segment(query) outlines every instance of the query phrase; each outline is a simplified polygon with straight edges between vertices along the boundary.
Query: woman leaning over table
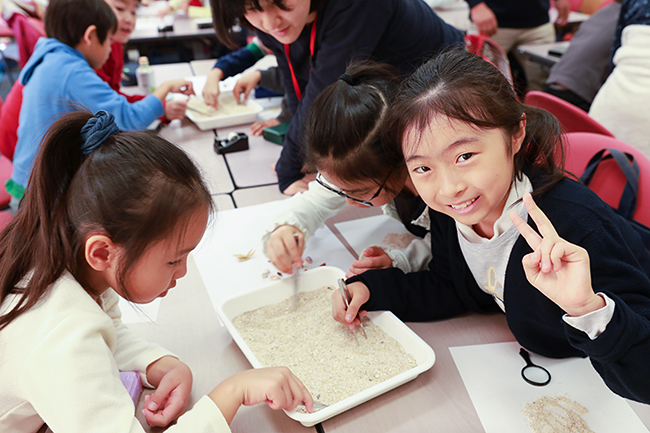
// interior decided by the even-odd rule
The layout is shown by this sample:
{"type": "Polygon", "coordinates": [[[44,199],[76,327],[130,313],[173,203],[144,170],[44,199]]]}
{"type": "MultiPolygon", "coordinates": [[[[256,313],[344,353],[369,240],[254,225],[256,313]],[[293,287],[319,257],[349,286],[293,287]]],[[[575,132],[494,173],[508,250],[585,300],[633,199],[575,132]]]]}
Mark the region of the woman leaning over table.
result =
{"type": "MultiPolygon", "coordinates": [[[[408,74],[434,53],[450,46],[462,43],[463,33],[442,21],[423,0],[213,0],[211,4],[217,36],[222,43],[233,46],[231,29],[238,23],[256,29],[261,42],[271,50],[276,57],[281,71],[290,109],[294,117],[285,138],[281,155],[276,165],[280,190],[290,195],[307,189],[307,181],[304,177],[302,148],[304,135],[304,119],[313,101],[323,89],[336,80],[345,70],[347,64],[354,59],[370,59],[391,64],[404,74],[408,74]]],[[[207,80],[203,95],[207,103],[215,106],[221,72],[218,61],[207,80]]]]}

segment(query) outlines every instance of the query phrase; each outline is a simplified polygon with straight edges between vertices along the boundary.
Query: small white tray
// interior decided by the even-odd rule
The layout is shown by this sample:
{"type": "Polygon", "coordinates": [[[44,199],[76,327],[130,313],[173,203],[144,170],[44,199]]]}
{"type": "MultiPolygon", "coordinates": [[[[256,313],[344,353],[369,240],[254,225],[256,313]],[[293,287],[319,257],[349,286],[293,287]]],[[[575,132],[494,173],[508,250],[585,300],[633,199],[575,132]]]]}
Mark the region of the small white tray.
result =
{"type": "MultiPolygon", "coordinates": [[[[263,111],[263,107],[249,98],[244,104],[245,106],[250,108],[249,112],[227,115],[218,115],[207,117],[189,109],[186,110],[185,114],[189,119],[195,123],[200,130],[206,130],[237,125],[251,123],[257,120],[258,114],[263,111]]],[[[232,94],[228,95],[224,95],[223,97],[230,97],[232,100],[232,94]]],[[[196,97],[198,100],[203,101],[201,97],[196,97]]]]}
{"type": "MultiPolygon", "coordinates": [[[[435,354],[432,348],[394,315],[390,312],[371,312],[367,315],[374,323],[403,346],[404,350],[415,358],[417,364],[415,367],[359,393],[311,414],[305,414],[295,411],[285,411],[289,417],[309,427],[328,419],[414,379],[421,373],[431,368],[435,361],[435,354]]],[[[217,314],[228,330],[234,340],[254,368],[261,368],[262,366],[232,323],[232,319],[245,312],[254,310],[265,306],[279,303],[293,295],[293,285],[289,277],[269,284],[259,289],[224,301],[217,309],[217,314]]],[[[336,286],[336,279],[345,277],[345,272],[335,267],[323,266],[306,271],[300,275],[300,292],[317,290],[326,285],[336,286]]]]}

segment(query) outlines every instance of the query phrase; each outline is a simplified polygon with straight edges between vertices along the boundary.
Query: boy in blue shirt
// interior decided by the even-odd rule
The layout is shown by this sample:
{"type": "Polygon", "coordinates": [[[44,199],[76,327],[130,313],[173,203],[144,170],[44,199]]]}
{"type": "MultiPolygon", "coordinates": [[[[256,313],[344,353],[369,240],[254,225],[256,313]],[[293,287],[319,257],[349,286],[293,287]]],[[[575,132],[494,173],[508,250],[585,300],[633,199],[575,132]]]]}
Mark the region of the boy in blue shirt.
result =
{"type": "Polygon", "coordinates": [[[193,93],[191,82],[182,79],[165,82],[151,94],[136,103],[129,103],[127,99],[113,90],[94,71],[102,66],[110,54],[113,35],[117,28],[117,20],[110,6],[102,0],[51,0],[44,19],[47,37],[39,40],[32,55],[21,72],[19,80],[24,85],[18,132],[18,140],[14,156],[14,173],[5,186],[12,197],[11,208],[15,210],[25,191],[34,159],[46,130],[52,123],[63,115],[82,106],[93,112],[105,110],[113,114],[120,129],[125,130],[145,129],[152,121],[164,114],[163,101],[169,92],[193,93]]]}

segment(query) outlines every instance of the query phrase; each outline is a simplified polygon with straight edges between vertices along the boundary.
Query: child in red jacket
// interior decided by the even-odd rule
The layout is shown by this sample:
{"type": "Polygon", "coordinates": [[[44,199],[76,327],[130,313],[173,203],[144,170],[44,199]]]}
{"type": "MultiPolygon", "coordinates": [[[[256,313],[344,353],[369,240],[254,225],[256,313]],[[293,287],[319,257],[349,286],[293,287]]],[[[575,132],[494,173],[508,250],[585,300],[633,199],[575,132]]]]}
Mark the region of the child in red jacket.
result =
{"type": "MultiPolygon", "coordinates": [[[[110,56],[101,69],[96,70],[97,74],[105,81],[116,91],[126,97],[129,102],[134,102],[144,98],[144,95],[126,95],[120,92],[120,86],[124,64],[124,59],[123,46],[128,40],[135,27],[136,19],[136,14],[140,0],[105,0],[112,8],[118,20],[118,29],[113,38],[113,42],[110,56]]],[[[164,103],[165,109],[165,116],[163,120],[167,122],[176,119],[183,119],[187,104],[185,101],[168,100],[164,103]]]]}

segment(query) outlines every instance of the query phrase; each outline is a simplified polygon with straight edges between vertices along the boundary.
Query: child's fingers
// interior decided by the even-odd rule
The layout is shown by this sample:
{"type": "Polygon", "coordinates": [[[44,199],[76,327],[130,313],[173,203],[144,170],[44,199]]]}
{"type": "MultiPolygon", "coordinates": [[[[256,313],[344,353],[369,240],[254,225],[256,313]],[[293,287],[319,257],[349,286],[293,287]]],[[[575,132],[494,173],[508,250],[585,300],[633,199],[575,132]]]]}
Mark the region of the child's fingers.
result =
{"type": "Polygon", "coordinates": [[[267,249],[269,256],[269,258],[273,264],[275,266],[282,272],[287,273],[292,271],[291,258],[288,254],[282,242],[272,242],[267,243],[267,249]]]}
{"type": "Polygon", "coordinates": [[[333,318],[340,323],[347,324],[345,320],[346,309],[345,304],[339,291],[337,289],[332,295],[332,308],[333,318]]]}
{"type": "Polygon", "coordinates": [[[248,98],[249,95],[251,91],[254,87],[255,86],[245,86],[243,90],[244,97],[242,102],[245,102],[248,98]]]}
{"type": "Polygon", "coordinates": [[[538,229],[541,236],[545,238],[548,237],[558,238],[558,235],[554,227],[549,219],[537,205],[534,201],[530,193],[526,193],[523,198],[524,204],[530,216],[537,226],[538,229]]]}
{"type": "Polygon", "coordinates": [[[286,405],[281,409],[292,410],[300,404],[304,403],[309,412],[313,410],[313,398],[305,386],[288,368],[283,373],[286,377],[287,382],[286,391],[288,391],[286,405]]]}
{"type": "Polygon", "coordinates": [[[282,240],[284,247],[288,253],[290,257],[292,263],[298,263],[302,266],[302,254],[304,246],[304,236],[300,233],[295,232],[288,236],[283,236],[282,240]]]}
{"type": "Polygon", "coordinates": [[[562,267],[562,261],[564,257],[568,254],[567,247],[567,243],[562,241],[554,244],[550,256],[551,267],[553,271],[558,272],[562,267]]]}
{"type": "Polygon", "coordinates": [[[541,236],[530,227],[527,222],[522,219],[515,211],[511,211],[509,215],[511,220],[522,236],[533,250],[537,249],[540,244],[541,244],[542,240],[541,236]]]}
{"type": "Polygon", "coordinates": [[[375,257],[383,255],[385,255],[385,253],[383,249],[377,246],[369,246],[363,251],[362,256],[367,257],[375,257]]]}
{"type": "Polygon", "coordinates": [[[173,383],[163,380],[162,379],[159,385],[151,396],[149,400],[146,405],[146,409],[152,412],[157,412],[161,408],[163,408],[166,401],[168,399],[171,392],[175,386],[173,383]]]}

